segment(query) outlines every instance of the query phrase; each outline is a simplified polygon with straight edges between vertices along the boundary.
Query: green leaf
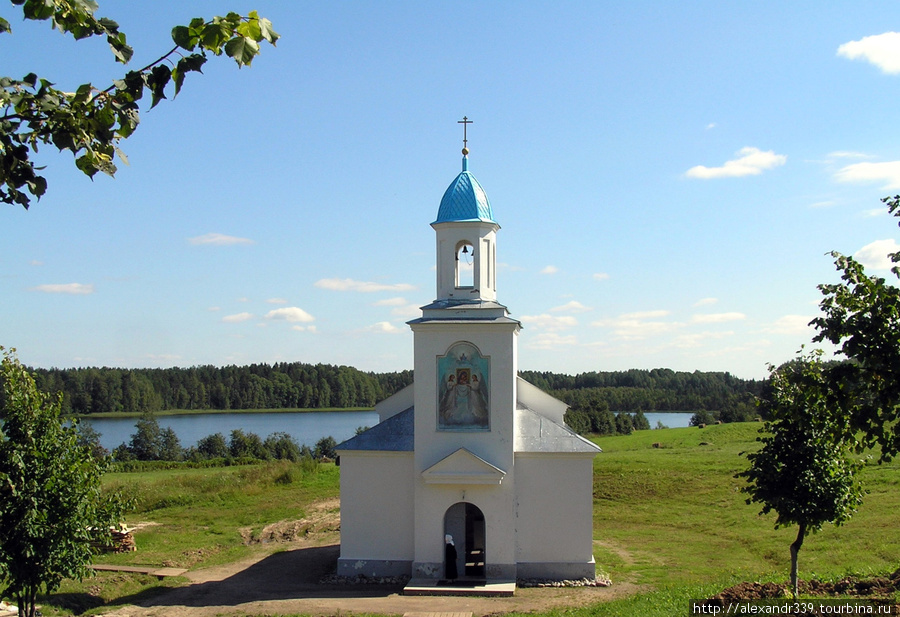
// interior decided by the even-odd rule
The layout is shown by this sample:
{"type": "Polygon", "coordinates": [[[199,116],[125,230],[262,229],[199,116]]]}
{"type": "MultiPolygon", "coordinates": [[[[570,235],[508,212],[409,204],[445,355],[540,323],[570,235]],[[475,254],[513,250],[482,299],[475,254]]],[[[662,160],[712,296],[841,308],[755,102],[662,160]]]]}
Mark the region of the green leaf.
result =
{"type": "Polygon", "coordinates": [[[172,29],[172,38],[174,43],[180,47],[189,51],[193,51],[199,39],[196,36],[192,35],[192,29],[185,26],[177,26],[172,29]]]}
{"type": "Polygon", "coordinates": [[[245,37],[253,39],[255,41],[260,41],[262,37],[258,19],[254,19],[252,17],[248,20],[239,24],[236,29],[238,34],[245,37]]]}
{"type": "Polygon", "coordinates": [[[11,32],[11,28],[9,22],[3,18],[1,16],[0,18],[0,33],[9,32],[11,32]]]}
{"type": "Polygon", "coordinates": [[[234,58],[239,66],[250,65],[253,59],[259,52],[259,46],[257,42],[252,39],[245,37],[236,37],[225,43],[225,53],[230,57],[234,58]]]}
{"type": "Polygon", "coordinates": [[[175,96],[177,96],[181,89],[186,73],[194,71],[201,72],[201,68],[206,61],[206,57],[200,54],[192,54],[192,55],[184,57],[179,61],[172,73],[172,78],[175,83],[175,96]]]}
{"type": "MultiPolygon", "coordinates": [[[[278,33],[274,31],[271,21],[265,18],[259,18],[259,24],[262,38],[264,39],[274,46],[280,37],[278,33]]],[[[250,14],[255,14],[255,11],[250,14]]]]}
{"type": "Polygon", "coordinates": [[[26,19],[37,20],[46,20],[54,15],[54,8],[52,0],[26,0],[23,9],[24,16],[26,19]]]}
{"type": "Polygon", "coordinates": [[[126,44],[126,37],[124,33],[116,32],[116,33],[108,35],[107,39],[111,49],[117,60],[123,64],[127,64],[131,59],[133,55],[133,48],[126,44]]]}
{"type": "Polygon", "coordinates": [[[159,101],[166,98],[165,93],[165,88],[171,78],[171,69],[166,65],[158,65],[151,69],[150,74],[146,75],[145,82],[147,86],[151,91],[152,98],[151,109],[157,105],[159,101]]]}
{"type": "MultiPolygon", "coordinates": [[[[212,23],[204,24],[202,30],[200,38],[203,48],[213,52],[217,55],[221,55],[222,47],[231,36],[231,30],[227,23],[214,20],[212,23]]],[[[219,20],[222,18],[214,18],[219,20]]]]}

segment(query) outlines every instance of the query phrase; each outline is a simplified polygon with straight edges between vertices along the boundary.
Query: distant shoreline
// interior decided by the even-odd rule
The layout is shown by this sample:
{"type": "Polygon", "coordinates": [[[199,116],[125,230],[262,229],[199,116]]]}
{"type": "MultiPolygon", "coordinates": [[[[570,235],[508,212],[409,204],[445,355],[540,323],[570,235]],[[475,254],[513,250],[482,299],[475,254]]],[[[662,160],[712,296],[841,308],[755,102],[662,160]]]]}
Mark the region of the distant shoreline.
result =
{"type": "MultiPolygon", "coordinates": [[[[374,407],[352,407],[348,408],[275,408],[253,409],[196,409],[192,410],[174,409],[149,412],[152,416],[157,417],[210,414],[242,414],[282,413],[349,412],[365,412],[374,411],[374,407]]],[[[88,420],[94,418],[139,418],[145,414],[137,412],[109,412],[107,413],[85,414],[64,414],[64,419],[88,420]]]]}

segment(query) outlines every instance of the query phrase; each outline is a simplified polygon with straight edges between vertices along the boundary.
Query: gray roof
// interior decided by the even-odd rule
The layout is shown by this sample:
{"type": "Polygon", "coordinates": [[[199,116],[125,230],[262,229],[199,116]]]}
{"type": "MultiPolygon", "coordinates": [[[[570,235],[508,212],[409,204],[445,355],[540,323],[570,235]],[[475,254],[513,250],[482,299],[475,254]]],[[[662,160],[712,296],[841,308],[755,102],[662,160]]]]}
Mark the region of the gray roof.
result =
{"type": "Polygon", "coordinates": [[[516,431],[514,447],[515,452],[575,453],[598,453],[602,451],[597,445],[582,437],[567,427],[563,426],[544,416],[526,407],[519,407],[516,411],[516,431]]]}
{"type": "Polygon", "coordinates": [[[335,450],[412,452],[414,448],[414,411],[412,407],[389,418],[358,435],[338,445],[335,450]]]}
{"type": "MultiPolygon", "coordinates": [[[[530,409],[520,406],[516,411],[516,421],[515,452],[552,453],[597,453],[601,451],[599,447],[569,429],[530,409]]],[[[414,448],[414,409],[410,408],[391,417],[362,433],[338,445],[336,449],[340,451],[379,451],[412,452],[414,448]]]]}

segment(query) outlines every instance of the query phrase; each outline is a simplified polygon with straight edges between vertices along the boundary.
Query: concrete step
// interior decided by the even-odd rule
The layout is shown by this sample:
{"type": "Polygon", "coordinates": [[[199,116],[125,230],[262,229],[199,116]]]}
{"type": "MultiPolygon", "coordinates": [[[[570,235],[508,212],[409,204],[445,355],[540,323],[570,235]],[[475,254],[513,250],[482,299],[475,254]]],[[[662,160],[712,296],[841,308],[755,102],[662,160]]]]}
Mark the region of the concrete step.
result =
{"type": "Polygon", "coordinates": [[[403,595],[418,596],[468,596],[491,597],[512,597],[515,592],[515,581],[503,580],[474,580],[458,579],[452,583],[443,580],[433,579],[411,579],[403,591],[403,595]]]}

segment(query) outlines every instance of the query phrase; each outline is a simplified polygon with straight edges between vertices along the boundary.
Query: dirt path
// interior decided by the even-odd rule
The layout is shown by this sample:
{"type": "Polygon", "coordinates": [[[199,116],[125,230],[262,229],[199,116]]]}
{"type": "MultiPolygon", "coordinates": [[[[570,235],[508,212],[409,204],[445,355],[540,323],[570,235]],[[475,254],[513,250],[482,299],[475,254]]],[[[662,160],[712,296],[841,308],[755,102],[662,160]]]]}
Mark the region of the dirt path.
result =
{"type": "Polygon", "coordinates": [[[579,606],[631,595],[639,590],[637,585],[619,583],[607,588],[548,588],[518,589],[512,598],[428,597],[400,596],[401,587],[382,585],[324,585],[319,582],[333,571],[339,554],[339,515],[329,502],[312,509],[309,518],[302,521],[287,521],[267,528],[263,533],[265,542],[257,545],[257,554],[251,559],[222,566],[193,570],[186,574],[190,584],[150,597],[136,597],[129,600],[130,605],[105,615],[120,617],[201,617],[255,615],[274,615],[300,613],[322,616],[355,613],[401,614],[412,611],[445,612],[471,611],[476,616],[515,611],[542,611],[556,607],[579,606]]]}

